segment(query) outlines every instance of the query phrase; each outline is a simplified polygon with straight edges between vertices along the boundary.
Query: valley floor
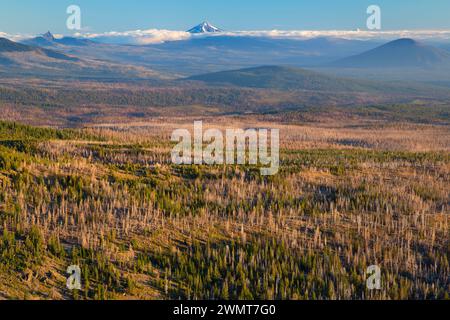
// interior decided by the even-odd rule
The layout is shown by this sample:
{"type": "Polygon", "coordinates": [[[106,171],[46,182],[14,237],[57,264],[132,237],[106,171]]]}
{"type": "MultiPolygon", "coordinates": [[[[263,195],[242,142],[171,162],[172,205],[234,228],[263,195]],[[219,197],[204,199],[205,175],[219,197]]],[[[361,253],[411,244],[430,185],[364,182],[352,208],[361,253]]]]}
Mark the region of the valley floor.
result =
{"type": "Polygon", "coordinates": [[[152,120],[92,123],[85,129],[47,129],[4,122],[0,123],[0,299],[354,299],[448,299],[450,290],[450,196],[450,126],[438,122],[416,123],[411,121],[364,117],[362,110],[358,116],[346,116],[341,113],[308,115],[299,113],[282,115],[206,117],[203,126],[221,128],[278,127],[281,133],[281,168],[277,176],[260,177],[258,168],[251,166],[177,166],[170,163],[170,134],[175,127],[191,129],[197,117],[159,118],[152,120]],[[66,287],[66,268],[71,265],[79,265],[82,272],[82,290],[69,291],[66,287]],[[382,270],[381,289],[372,291],[366,288],[366,269],[377,264],[382,270]]]}

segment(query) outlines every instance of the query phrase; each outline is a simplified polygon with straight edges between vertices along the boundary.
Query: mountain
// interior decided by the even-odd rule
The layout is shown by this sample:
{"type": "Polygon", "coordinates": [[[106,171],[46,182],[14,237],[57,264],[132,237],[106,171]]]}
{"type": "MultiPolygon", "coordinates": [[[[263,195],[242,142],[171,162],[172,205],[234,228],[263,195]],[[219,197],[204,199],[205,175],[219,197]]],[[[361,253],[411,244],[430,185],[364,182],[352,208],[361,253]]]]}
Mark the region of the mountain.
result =
{"type": "MultiPolygon", "coordinates": [[[[370,41],[351,40],[323,37],[304,40],[242,35],[238,36],[222,35],[217,35],[210,37],[195,37],[187,40],[166,42],[166,43],[154,45],[149,45],[149,47],[167,48],[173,50],[187,50],[192,49],[232,51],[238,50],[244,52],[253,52],[261,57],[261,50],[264,50],[264,56],[270,55],[272,52],[276,52],[275,56],[289,56],[290,54],[308,56],[330,56],[345,57],[346,55],[360,53],[376,47],[378,43],[370,41]]],[[[235,59],[239,58],[238,54],[235,59]]]]}
{"type": "Polygon", "coordinates": [[[19,77],[23,76],[32,77],[54,77],[77,78],[122,78],[126,79],[131,78],[159,78],[159,74],[149,69],[141,67],[119,64],[105,61],[81,58],[45,48],[32,46],[21,43],[14,42],[5,38],[0,38],[0,73],[2,77],[19,77]]]}
{"type": "Polygon", "coordinates": [[[210,86],[232,86],[248,88],[274,89],[281,90],[305,90],[313,92],[317,92],[340,93],[345,95],[357,93],[368,94],[375,94],[381,97],[386,95],[399,96],[432,96],[449,97],[448,89],[432,85],[422,83],[400,82],[373,81],[362,79],[357,79],[343,78],[301,68],[280,66],[262,66],[257,67],[198,75],[183,79],[185,81],[198,81],[210,86]]]}
{"type": "Polygon", "coordinates": [[[22,44],[11,41],[5,38],[0,38],[0,55],[1,53],[10,52],[23,52],[32,51],[33,49],[32,47],[22,44]]]}
{"type": "Polygon", "coordinates": [[[330,66],[348,68],[418,68],[450,66],[450,52],[431,46],[422,43],[409,38],[403,38],[388,43],[366,52],[333,62],[330,66]]]}
{"type": "Polygon", "coordinates": [[[48,32],[42,35],[42,39],[43,38],[48,41],[55,41],[55,37],[53,35],[49,30],[48,32]]]}
{"type": "Polygon", "coordinates": [[[24,44],[35,46],[46,47],[52,48],[60,46],[86,46],[95,44],[95,42],[87,39],[83,39],[72,37],[55,38],[53,34],[49,30],[48,32],[40,36],[22,41],[23,45],[24,44]]]}
{"type": "Polygon", "coordinates": [[[205,21],[200,24],[187,31],[188,33],[197,34],[206,33],[210,33],[221,32],[222,30],[214,26],[208,22],[206,21],[205,21]]]}
{"type": "Polygon", "coordinates": [[[56,43],[55,41],[56,39],[50,31],[46,33],[31,39],[29,39],[22,41],[23,44],[35,46],[47,47],[51,47],[55,45],[56,43]]]}
{"type": "Polygon", "coordinates": [[[188,39],[155,44],[141,45],[123,45],[106,43],[99,41],[67,37],[50,41],[42,36],[27,40],[21,43],[57,50],[68,54],[95,60],[99,59],[160,70],[162,72],[186,76],[232,69],[238,69],[261,65],[286,65],[303,67],[308,66],[319,66],[351,55],[358,54],[376,47],[380,44],[375,41],[348,40],[329,37],[323,37],[306,40],[246,35],[228,35],[221,33],[209,33],[199,34],[188,39]]]}
{"type": "Polygon", "coordinates": [[[11,58],[16,57],[23,53],[27,53],[30,58],[32,56],[37,57],[48,58],[52,59],[70,61],[78,61],[79,59],[75,57],[71,56],[55,51],[38,47],[35,47],[19,43],[14,42],[5,38],[0,38],[0,53],[3,57],[7,56],[11,58]]]}
{"type": "MultiPolygon", "coordinates": [[[[164,70],[191,75],[234,69],[238,69],[264,65],[284,65],[304,67],[327,63],[377,47],[380,43],[371,41],[348,40],[333,38],[321,38],[306,40],[244,35],[226,35],[218,33],[211,36],[192,37],[186,40],[165,42],[166,43],[147,45],[148,51],[144,53],[140,52],[135,61],[152,64],[158,64],[164,70]]],[[[130,58],[128,63],[133,63],[130,57],[135,56],[134,51],[139,51],[137,47],[132,48],[128,47],[126,53],[120,56],[130,58]]],[[[115,50],[115,54],[119,51],[115,50]]]]}
{"type": "Polygon", "coordinates": [[[295,89],[321,91],[351,91],[371,91],[379,89],[379,85],[374,83],[334,77],[312,71],[299,68],[279,66],[263,66],[258,67],[227,71],[206,74],[189,77],[186,80],[200,81],[210,85],[229,85],[241,87],[256,88],[265,88],[289,90],[295,89]]]}
{"type": "Polygon", "coordinates": [[[73,37],[64,37],[60,39],[56,39],[55,42],[61,45],[68,46],[85,46],[93,45],[97,44],[93,41],[86,39],[81,39],[73,37]]]}

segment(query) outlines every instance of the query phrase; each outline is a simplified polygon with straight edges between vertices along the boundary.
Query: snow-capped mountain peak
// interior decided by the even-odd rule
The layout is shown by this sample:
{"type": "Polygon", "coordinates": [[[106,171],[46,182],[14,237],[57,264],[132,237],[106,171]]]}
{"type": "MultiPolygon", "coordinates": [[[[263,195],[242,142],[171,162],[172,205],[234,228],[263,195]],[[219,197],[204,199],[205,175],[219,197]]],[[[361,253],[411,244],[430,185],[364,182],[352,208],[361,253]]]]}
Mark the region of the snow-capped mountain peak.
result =
{"type": "Polygon", "coordinates": [[[221,32],[222,30],[216,27],[209,23],[210,22],[205,21],[191,29],[186,32],[193,33],[204,33],[221,32]]]}

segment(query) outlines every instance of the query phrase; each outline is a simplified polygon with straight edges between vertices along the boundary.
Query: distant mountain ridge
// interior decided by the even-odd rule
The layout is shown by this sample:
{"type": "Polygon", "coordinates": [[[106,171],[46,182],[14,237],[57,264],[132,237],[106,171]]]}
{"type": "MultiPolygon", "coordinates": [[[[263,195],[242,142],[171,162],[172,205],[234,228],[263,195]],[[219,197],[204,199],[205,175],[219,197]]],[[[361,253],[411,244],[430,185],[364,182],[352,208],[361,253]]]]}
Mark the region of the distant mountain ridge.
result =
{"type": "Polygon", "coordinates": [[[34,49],[24,44],[18,43],[5,38],[0,38],[0,53],[9,52],[24,52],[31,51],[34,49]]]}
{"type": "Polygon", "coordinates": [[[30,52],[38,56],[40,55],[49,58],[60,60],[73,61],[78,61],[79,59],[77,57],[71,56],[55,51],[39,47],[35,47],[15,42],[12,41],[5,38],[0,38],[0,54],[4,55],[8,53],[9,54],[19,53],[30,52]]]}
{"type": "Polygon", "coordinates": [[[422,43],[412,39],[406,38],[395,40],[371,50],[360,54],[341,59],[330,64],[332,67],[357,68],[412,68],[435,67],[450,66],[450,52],[431,46],[422,43]]]}
{"type": "Polygon", "coordinates": [[[280,66],[262,66],[257,67],[226,71],[199,75],[187,78],[186,80],[202,81],[202,82],[213,85],[229,85],[242,87],[257,88],[287,89],[288,90],[295,89],[321,91],[358,91],[371,90],[375,89],[368,84],[360,81],[339,78],[300,68],[280,66]]]}
{"type": "MultiPolygon", "coordinates": [[[[18,43],[12,41],[5,38],[0,38],[0,75],[5,76],[21,77],[19,76],[36,77],[58,77],[75,78],[79,77],[88,78],[153,78],[151,77],[159,78],[159,74],[150,69],[98,60],[82,59],[75,56],[46,48],[18,43]]],[[[47,39],[51,38],[47,35],[47,39]]]]}
{"type": "Polygon", "coordinates": [[[162,72],[188,76],[204,73],[262,65],[279,65],[306,66],[319,65],[372,49],[379,45],[378,41],[349,40],[330,37],[323,37],[308,39],[292,39],[245,35],[229,35],[225,33],[213,32],[214,33],[195,34],[187,39],[154,44],[138,45],[129,46],[87,39],[66,37],[49,41],[42,36],[26,40],[21,43],[57,50],[68,54],[91,59],[98,59],[151,68],[157,68],[162,72]]]}
{"type": "Polygon", "coordinates": [[[397,83],[359,79],[343,78],[305,69],[295,67],[277,66],[263,66],[257,67],[212,73],[194,76],[184,79],[190,81],[199,81],[211,86],[232,86],[248,88],[274,89],[281,90],[303,90],[319,92],[338,93],[343,93],[347,94],[358,93],[376,94],[382,96],[391,94],[396,95],[436,95],[449,97],[449,93],[447,89],[421,84],[416,84],[399,82],[397,83]]]}
{"type": "MultiPolygon", "coordinates": [[[[381,45],[379,41],[372,40],[368,41],[343,39],[332,37],[320,37],[308,39],[289,39],[247,35],[233,35],[218,33],[211,36],[205,35],[193,36],[183,40],[143,45],[125,45],[102,43],[81,38],[65,37],[55,37],[50,31],[41,36],[18,43],[4,43],[1,49],[4,53],[0,58],[0,65],[26,65],[28,71],[45,66],[46,70],[55,67],[52,63],[58,62],[57,68],[63,73],[62,60],[72,61],[83,60],[83,66],[93,66],[98,62],[113,65],[116,70],[122,65],[126,68],[132,67],[150,70],[157,70],[167,78],[173,79],[229,70],[239,70],[256,66],[291,66],[318,70],[323,75],[328,74],[330,79],[334,77],[400,81],[424,81],[432,83],[449,83],[450,52],[409,39],[400,39],[381,45]],[[33,61],[27,63],[25,55],[21,56],[22,61],[18,61],[20,51],[25,52],[33,50],[33,61]],[[56,59],[47,61],[36,61],[37,56],[56,59]],[[16,51],[16,57],[11,57],[6,54],[7,50],[16,51]]],[[[265,83],[270,87],[295,87],[295,83],[301,80],[297,77],[295,81],[289,77],[297,72],[278,72],[274,73],[279,76],[280,85],[270,79],[275,78],[268,74],[267,80],[261,79],[257,86],[265,83]]],[[[202,23],[196,31],[204,32],[206,26],[202,23]]],[[[214,34],[218,29],[212,25],[214,34]]],[[[250,79],[246,78],[247,86],[250,79]]]]}
{"type": "Polygon", "coordinates": [[[24,44],[35,46],[50,47],[54,47],[59,45],[70,46],[86,46],[95,44],[95,42],[91,40],[87,39],[77,38],[73,37],[69,37],[55,38],[53,34],[49,30],[48,32],[40,36],[22,41],[23,45],[24,44]]]}

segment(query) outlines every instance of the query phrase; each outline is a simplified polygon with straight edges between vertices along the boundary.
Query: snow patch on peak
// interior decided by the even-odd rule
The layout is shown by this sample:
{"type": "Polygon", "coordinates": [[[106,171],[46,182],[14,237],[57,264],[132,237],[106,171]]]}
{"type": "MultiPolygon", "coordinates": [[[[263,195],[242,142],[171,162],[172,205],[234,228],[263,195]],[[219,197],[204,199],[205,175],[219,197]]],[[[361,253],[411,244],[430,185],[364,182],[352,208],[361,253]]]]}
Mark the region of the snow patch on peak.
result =
{"type": "Polygon", "coordinates": [[[221,32],[222,30],[218,28],[206,21],[205,21],[200,24],[189,30],[186,32],[193,33],[206,33],[221,32]]]}

